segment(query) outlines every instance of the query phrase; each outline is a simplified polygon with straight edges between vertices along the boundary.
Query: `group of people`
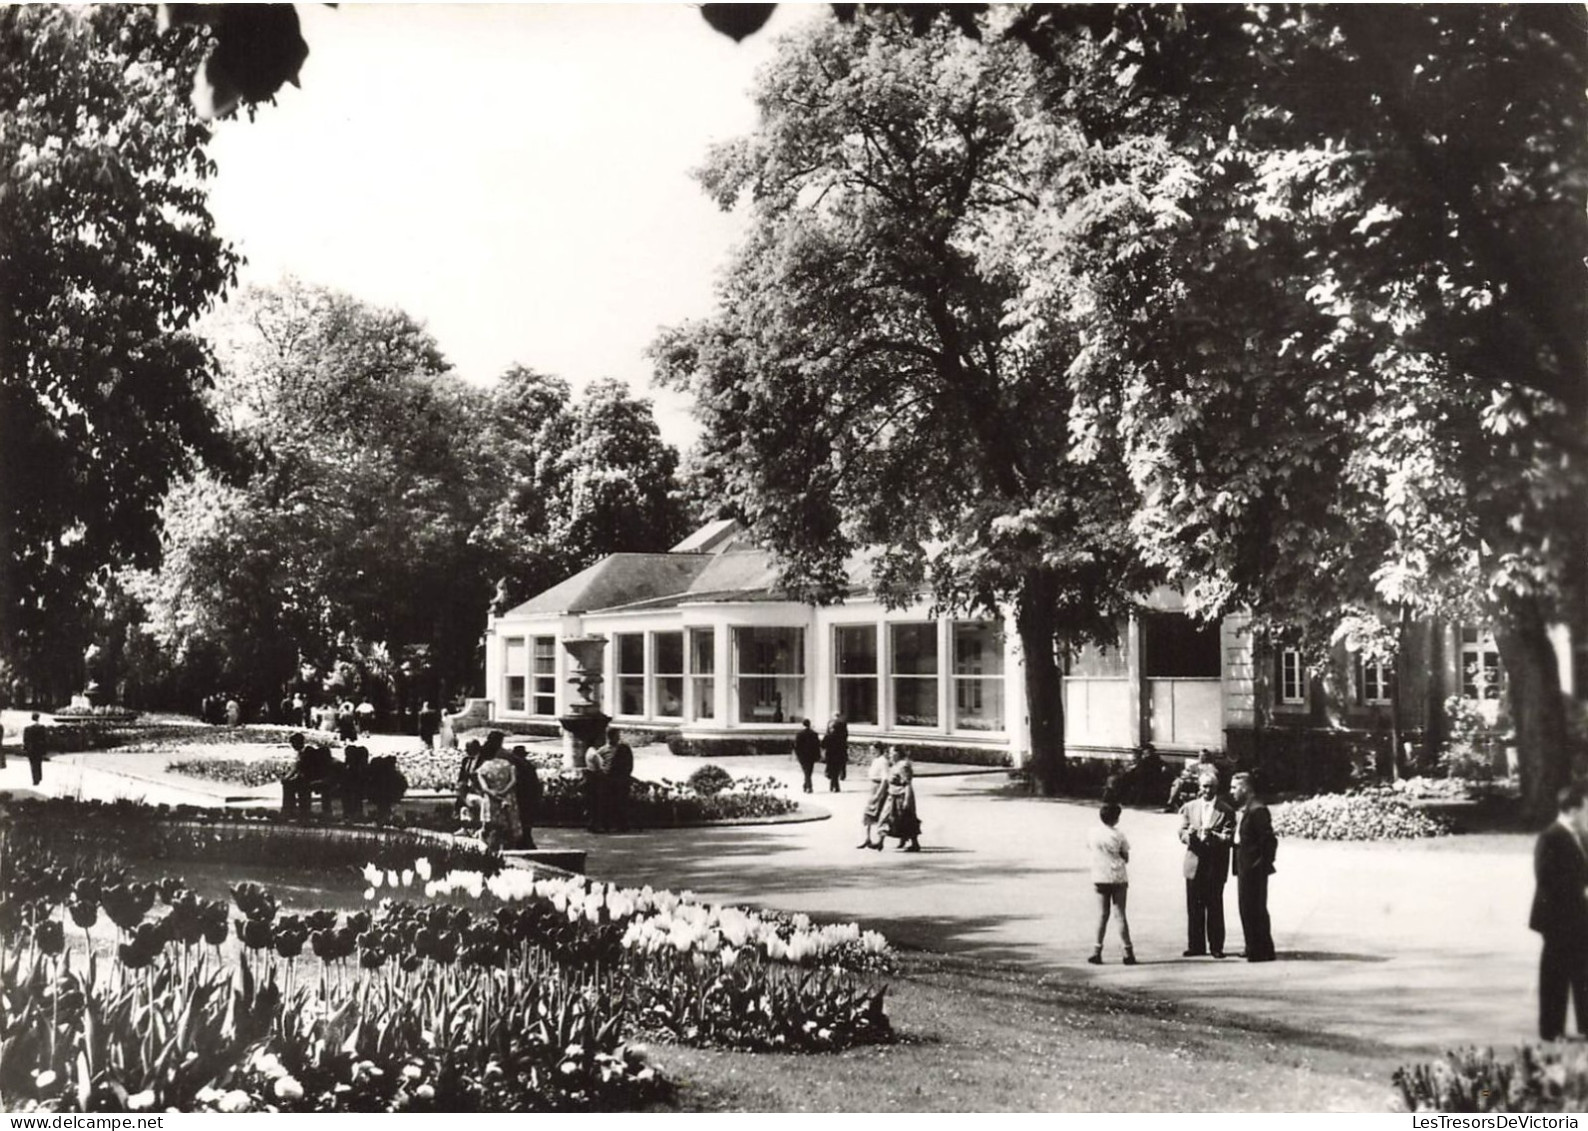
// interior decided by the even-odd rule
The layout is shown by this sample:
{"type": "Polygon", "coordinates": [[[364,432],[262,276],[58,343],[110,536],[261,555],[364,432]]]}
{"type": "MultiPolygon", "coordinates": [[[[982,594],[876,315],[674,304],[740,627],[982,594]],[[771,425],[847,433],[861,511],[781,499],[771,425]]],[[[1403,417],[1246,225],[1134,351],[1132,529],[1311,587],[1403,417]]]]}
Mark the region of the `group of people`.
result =
{"type": "Polygon", "coordinates": [[[504,751],[505,735],[501,730],[491,730],[483,742],[474,739],[467,742],[460,762],[456,786],[456,811],[488,845],[500,849],[535,849],[531,821],[543,797],[543,787],[534,763],[522,745],[504,751]]]}
{"type": "MultiPolygon", "coordinates": [[[[1250,773],[1233,774],[1228,798],[1220,794],[1218,772],[1208,767],[1198,777],[1198,795],[1180,806],[1179,839],[1186,847],[1182,868],[1186,886],[1187,942],[1183,957],[1226,957],[1224,889],[1232,870],[1237,882],[1237,904],[1248,962],[1269,962],[1276,958],[1267,903],[1268,880],[1275,870],[1277,842],[1268,808],[1258,800],[1250,773]]],[[[1117,827],[1122,810],[1118,802],[1109,798],[1099,810],[1100,824],[1088,837],[1092,879],[1099,898],[1099,916],[1091,964],[1101,964],[1109,918],[1116,918],[1126,966],[1136,964],[1127,915],[1129,841],[1117,827]]]]}
{"type": "Polygon", "coordinates": [[[870,792],[862,817],[864,838],[858,848],[882,851],[888,837],[898,838],[902,851],[919,852],[921,827],[913,784],[914,768],[906,747],[895,747],[890,750],[876,742],[868,772],[870,792]]]}
{"type": "Polygon", "coordinates": [[[845,715],[841,712],[835,715],[822,735],[817,736],[808,717],[802,720],[802,725],[795,738],[794,753],[803,775],[803,793],[813,793],[813,776],[817,765],[824,765],[830,792],[841,792],[841,782],[847,778],[848,747],[849,740],[845,715]]]}
{"type": "Polygon", "coordinates": [[[388,755],[372,759],[368,748],[351,742],[344,746],[342,759],[338,761],[327,744],[309,742],[302,732],[293,732],[288,739],[294,754],[294,764],[282,778],[283,812],[308,814],[316,794],[320,796],[323,812],[330,812],[333,799],[340,799],[345,816],[362,816],[366,802],[370,803],[381,820],[389,819],[392,809],[407,791],[407,782],[397,765],[395,757],[388,755]]]}
{"type": "Polygon", "coordinates": [[[606,744],[588,750],[585,756],[585,785],[589,831],[596,832],[628,831],[629,823],[629,802],[634,771],[634,756],[631,746],[622,740],[621,730],[610,728],[606,732],[606,744]]]}

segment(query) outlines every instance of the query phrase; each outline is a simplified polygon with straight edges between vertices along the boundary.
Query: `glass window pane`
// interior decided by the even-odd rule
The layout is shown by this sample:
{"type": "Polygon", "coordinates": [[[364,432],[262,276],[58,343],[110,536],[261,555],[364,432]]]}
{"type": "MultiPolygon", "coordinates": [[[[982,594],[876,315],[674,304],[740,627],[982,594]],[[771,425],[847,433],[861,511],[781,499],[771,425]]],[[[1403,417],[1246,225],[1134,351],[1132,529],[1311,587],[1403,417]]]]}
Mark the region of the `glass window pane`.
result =
{"type": "Polygon", "coordinates": [[[899,677],[894,680],[895,723],[900,726],[935,727],[938,723],[938,686],[935,678],[899,677]]]}
{"type": "Polygon", "coordinates": [[[644,716],[644,680],[642,676],[623,676],[618,679],[618,700],[616,713],[625,716],[644,716]]]}
{"type": "Polygon", "coordinates": [[[656,712],[657,716],[676,717],[682,716],[684,680],[682,676],[657,677],[656,684],[656,712]]]}
{"type": "Polygon", "coordinates": [[[1004,684],[1002,678],[961,678],[955,680],[955,729],[971,731],[1002,731],[1004,727],[1004,684]]]}
{"type": "Polygon", "coordinates": [[[932,623],[919,624],[901,624],[891,626],[892,638],[892,670],[897,674],[935,675],[938,670],[937,645],[937,626],[932,623]]]}
{"type": "Polygon", "coordinates": [[[526,676],[507,676],[507,686],[506,691],[507,707],[508,711],[523,711],[525,707],[526,676]]]}
{"type": "Polygon", "coordinates": [[[1201,621],[1180,613],[1159,613],[1146,616],[1143,621],[1145,674],[1148,678],[1218,678],[1221,674],[1221,649],[1218,623],[1201,621]]]}
{"type": "Polygon", "coordinates": [[[857,626],[840,626],[835,629],[836,670],[840,675],[876,675],[878,668],[877,628],[873,625],[857,626]]]}
{"type": "Polygon", "coordinates": [[[960,622],[953,626],[955,675],[999,676],[1003,674],[1003,644],[1000,624],[995,622],[960,622]]]}
{"type": "Polygon", "coordinates": [[[778,627],[748,627],[733,629],[734,656],[737,675],[738,717],[741,722],[782,723],[803,713],[804,671],[803,629],[778,627]]]}
{"type": "Polygon", "coordinates": [[[690,671],[697,675],[715,674],[714,629],[690,629],[690,671]]]}
{"type": "Polygon", "coordinates": [[[693,718],[697,720],[715,719],[715,678],[708,676],[704,677],[695,677],[693,683],[694,700],[693,711],[693,718]]]}
{"type": "Polygon", "coordinates": [[[635,633],[633,634],[618,634],[617,639],[617,672],[625,674],[644,675],[644,635],[635,633]]]}
{"type": "Polygon", "coordinates": [[[556,637],[535,637],[533,657],[534,671],[540,674],[555,674],[556,662],[556,637]]]}
{"type": "Polygon", "coordinates": [[[526,670],[526,641],[522,638],[509,638],[505,642],[504,670],[510,674],[524,674],[526,670]]]}
{"type": "Polygon", "coordinates": [[[684,672],[683,651],[683,634],[679,632],[656,633],[654,638],[655,656],[655,672],[668,674],[684,672]]]}
{"type": "Polygon", "coordinates": [[[879,724],[878,705],[878,681],[875,676],[865,677],[841,677],[837,684],[838,708],[850,723],[873,725],[879,724]]]}

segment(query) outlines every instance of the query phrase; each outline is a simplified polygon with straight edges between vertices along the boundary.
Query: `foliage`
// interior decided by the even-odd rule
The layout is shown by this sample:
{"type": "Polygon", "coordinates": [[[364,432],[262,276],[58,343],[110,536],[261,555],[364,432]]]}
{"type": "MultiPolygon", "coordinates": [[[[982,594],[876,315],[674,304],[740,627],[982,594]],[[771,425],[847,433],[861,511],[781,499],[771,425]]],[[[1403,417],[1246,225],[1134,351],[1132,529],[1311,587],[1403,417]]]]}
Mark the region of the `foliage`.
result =
{"type": "Polygon", "coordinates": [[[1394,787],[1371,787],[1342,794],[1324,794],[1302,800],[1277,804],[1272,807],[1274,832],[1279,836],[1305,839],[1370,841],[1419,838],[1448,835],[1453,831],[1448,821],[1422,812],[1408,803],[1394,787]]]}
{"type": "Polygon", "coordinates": [[[745,203],[753,228],[720,289],[720,310],[710,321],[667,330],[653,347],[659,379],[693,393],[705,430],[701,456],[729,509],[778,552],[782,583],[796,596],[840,600],[862,571],[889,604],[906,605],[924,593],[941,609],[1000,615],[1012,605],[1026,658],[1034,755],[1044,786],[1052,788],[1063,765],[1062,708],[1055,645],[1110,638],[1131,597],[1149,587],[1127,534],[1129,484],[1108,436],[1091,436],[1084,465],[1075,458],[1066,373],[1082,344],[1076,324],[1052,320],[1036,328],[1016,306],[1020,283],[998,235],[1030,211],[1039,139],[1054,131],[1020,113],[1030,94],[1024,51],[1006,45],[980,44],[937,26],[916,37],[902,19],[860,15],[850,25],[814,24],[790,37],[755,92],[762,119],[755,135],[714,149],[700,179],[723,208],[745,203]]]}
{"type": "Polygon", "coordinates": [[[1496,734],[1482,714],[1476,701],[1453,695],[1445,700],[1446,736],[1440,747],[1438,761],[1440,770],[1450,777],[1488,780],[1494,776],[1493,762],[1487,747],[1496,734]]]}
{"type": "Polygon", "coordinates": [[[1585,184],[1578,172],[1588,160],[1580,19],[1563,9],[1256,7],[1037,10],[1050,105],[1075,115],[1089,144],[1084,161],[1066,171],[1034,226],[1011,241],[1027,267],[1024,298],[1035,318],[1068,319],[1079,302],[1088,312],[1089,343],[1072,372],[1082,413],[1123,441],[1142,506],[1133,524],[1144,551],[1210,615],[1241,607],[1313,653],[1352,609],[1469,617],[1477,605],[1492,618],[1510,677],[1530,804],[1536,809],[1562,777],[1559,676],[1543,635],[1550,621],[1580,616],[1584,410],[1588,402],[1585,184]]]}
{"type": "Polygon", "coordinates": [[[708,764],[700,767],[690,774],[686,783],[690,789],[703,796],[711,796],[731,787],[734,783],[734,778],[729,772],[714,764],[708,764]]]}
{"type": "Polygon", "coordinates": [[[438,686],[465,686],[474,668],[478,610],[487,597],[490,565],[470,542],[495,487],[488,459],[465,439],[486,405],[484,395],[446,372],[446,361],[432,337],[403,311],[371,307],[345,295],[290,279],[273,288],[251,288],[206,327],[223,364],[215,401],[238,444],[252,454],[248,482],[228,487],[202,475],[178,486],[165,501],[165,563],[157,573],[130,576],[126,582],[147,608],[148,631],[188,680],[187,699],[221,684],[251,699],[273,701],[289,686],[317,696],[332,688],[389,707],[397,697],[435,697],[438,686]]]}
{"type": "Polygon", "coordinates": [[[485,422],[483,442],[493,449],[508,485],[478,534],[482,543],[494,547],[501,567],[491,611],[501,613],[613,552],[663,551],[686,535],[686,515],[677,478],[678,454],[661,440],[650,400],[635,398],[621,381],[602,380],[591,383],[576,402],[566,382],[516,365],[508,370],[493,389],[491,411],[485,422]]]}
{"type": "Polygon", "coordinates": [[[103,567],[114,561],[150,564],[158,558],[158,508],[166,487],[201,460],[224,463],[224,447],[202,393],[210,381],[211,356],[192,332],[192,322],[234,281],[238,255],[216,235],[204,194],[214,168],[206,152],[211,133],[182,107],[174,79],[194,67],[204,45],[191,31],[160,37],[148,6],[57,7],[25,5],[0,11],[0,421],[0,653],[25,673],[34,698],[62,698],[80,685],[83,650],[93,636],[92,610],[103,567]]]}
{"type": "Polygon", "coordinates": [[[1509,1060],[1497,1056],[1492,1048],[1448,1051],[1440,1061],[1398,1067],[1393,1077],[1405,1109],[1415,1112],[1582,1112],[1588,1105],[1588,1052],[1580,1045],[1531,1045],[1522,1045],[1509,1060]]]}

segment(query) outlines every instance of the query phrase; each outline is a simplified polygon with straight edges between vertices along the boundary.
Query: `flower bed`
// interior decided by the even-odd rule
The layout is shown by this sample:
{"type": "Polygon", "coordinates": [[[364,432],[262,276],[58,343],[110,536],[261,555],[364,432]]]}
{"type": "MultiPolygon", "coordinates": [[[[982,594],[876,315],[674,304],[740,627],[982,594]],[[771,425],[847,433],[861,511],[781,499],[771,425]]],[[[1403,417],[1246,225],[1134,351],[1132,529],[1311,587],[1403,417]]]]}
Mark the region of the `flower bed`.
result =
{"type": "Polygon", "coordinates": [[[881,988],[870,983],[891,961],[885,941],[850,924],[818,927],[808,920],[700,905],[687,895],[462,869],[435,875],[424,857],[401,869],[366,865],[366,880],[399,895],[367,911],[284,914],[268,888],[239,883],[227,901],[200,899],[176,878],[138,884],[111,857],[92,864],[46,855],[12,816],[0,830],[0,942],[9,958],[1,964],[0,1105],[11,1111],[493,1111],[629,1109],[652,1102],[667,1086],[627,1038],[637,1032],[661,1032],[694,1043],[741,1048],[829,1050],[890,1037],[881,988]],[[119,932],[113,958],[74,963],[68,937],[104,916],[119,932]]]}
{"type": "MultiPolygon", "coordinates": [[[[720,770],[703,780],[704,790],[688,783],[635,780],[631,786],[628,818],[637,828],[680,827],[718,821],[774,818],[797,811],[798,803],[775,778],[734,778],[720,770]]],[[[584,774],[562,769],[560,752],[529,751],[542,778],[543,797],[531,821],[536,826],[581,825],[587,820],[584,774]]],[[[294,764],[290,758],[269,757],[258,759],[194,759],[169,763],[169,771],[255,788],[275,782],[294,764]]],[[[459,755],[424,751],[398,755],[398,767],[411,789],[450,792],[455,788],[459,755]]],[[[442,823],[449,828],[456,823],[448,817],[442,823]]]]}
{"type": "Polygon", "coordinates": [[[1279,836],[1307,839],[1367,841],[1420,838],[1448,835],[1454,830],[1448,821],[1413,808],[1390,787],[1375,787],[1341,794],[1325,794],[1298,801],[1277,804],[1272,807],[1274,830],[1279,836]]]}
{"type": "Polygon", "coordinates": [[[1406,1110],[1472,1113],[1509,1112],[1580,1112],[1588,1109],[1588,1051],[1580,1045],[1529,1045],[1521,1047],[1511,1059],[1498,1058],[1492,1049],[1448,1051],[1441,1061],[1399,1067],[1393,1077],[1406,1110]]]}

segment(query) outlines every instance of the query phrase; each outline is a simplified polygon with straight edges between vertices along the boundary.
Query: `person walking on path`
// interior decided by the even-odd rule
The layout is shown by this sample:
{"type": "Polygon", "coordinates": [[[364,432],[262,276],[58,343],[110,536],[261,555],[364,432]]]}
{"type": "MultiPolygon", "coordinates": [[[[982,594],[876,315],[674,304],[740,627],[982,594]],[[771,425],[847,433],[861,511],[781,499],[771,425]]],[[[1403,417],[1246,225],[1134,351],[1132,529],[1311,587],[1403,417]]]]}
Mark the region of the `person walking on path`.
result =
{"type": "Polygon", "coordinates": [[[366,698],[359,702],[355,709],[355,718],[360,738],[373,732],[376,714],[376,707],[366,698]]]}
{"type": "Polygon", "coordinates": [[[1099,914],[1094,951],[1087,961],[1094,965],[1101,965],[1106,931],[1112,910],[1117,920],[1120,939],[1124,951],[1123,965],[1137,965],[1126,913],[1128,886],[1129,841],[1117,827],[1122,808],[1115,802],[1104,803],[1099,812],[1100,825],[1092,828],[1087,839],[1092,879],[1099,898],[1099,914]]]}
{"type": "Polygon", "coordinates": [[[829,782],[830,792],[840,792],[840,782],[847,777],[848,747],[848,735],[847,726],[843,712],[835,714],[821,741],[825,757],[825,774],[829,782]]]}
{"type": "Polygon", "coordinates": [[[32,784],[38,787],[42,782],[42,765],[47,752],[48,742],[48,730],[40,721],[40,714],[33,711],[30,723],[22,729],[22,746],[31,771],[32,784]]]}
{"type": "Polygon", "coordinates": [[[873,842],[873,831],[884,818],[889,799],[889,784],[891,773],[891,763],[885,747],[879,742],[872,746],[873,756],[867,775],[870,794],[862,814],[864,840],[857,848],[881,850],[884,846],[884,837],[879,830],[873,842]]]}
{"type": "Polygon", "coordinates": [[[802,720],[801,729],[797,732],[794,742],[794,753],[803,775],[803,792],[808,794],[813,792],[812,778],[815,767],[822,759],[822,746],[820,737],[816,735],[808,718],[802,720]]]}
{"type": "Polygon", "coordinates": [[[1235,871],[1237,879],[1238,905],[1246,947],[1247,962],[1272,962],[1276,957],[1267,905],[1268,880],[1275,869],[1277,842],[1268,808],[1257,799],[1251,775],[1239,772],[1230,781],[1237,815],[1234,844],[1235,871]]]}
{"type": "Polygon", "coordinates": [[[1588,795],[1581,784],[1567,786],[1558,793],[1558,818],[1537,837],[1534,853],[1536,887],[1528,926],[1543,936],[1539,973],[1539,1036],[1548,1042],[1564,1036],[1568,996],[1574,1007],[1578,1038],[1588,1037],[1588,896],[1588,857],[1584,839],[1588,837],[1588,795]]]}
{"type": "Polygon", "coordinates": [[[434,749],[436,738],[440,731],[441,725],[441,719],[439,711],[435,708],[432,702],[427,700],[423,704],[417,718],[418,730],[418,737],[427,749],[434,749]]]}
{"type": "Polygon", "coordinates": [[[906,749],[897,746],[892,753],[888,781],[888,799],[883,820],[879,825],[879,841],[886,836],[896,837],[901,841],[900,848],[909,852],[920,852],[919,836],[921,828],[916,805],[916,796],[913,787],[913,764],[906,749]]]}
{"type": "Polygon", "coordinates": [[[1217,775],[1210,767],[1199,779],[1199,796],[1185,803],[1180,810],[1179,840],[1187,846],[1182,868],[1186,886],[1187,936],[1186,958],[1211,953],[1214,958],[1223,958],[1225,942],[1224,889],[1230,870],[1230,849],[1234,837],[1235,813],[1228,803],[1217,795],[1217,775]]]}

